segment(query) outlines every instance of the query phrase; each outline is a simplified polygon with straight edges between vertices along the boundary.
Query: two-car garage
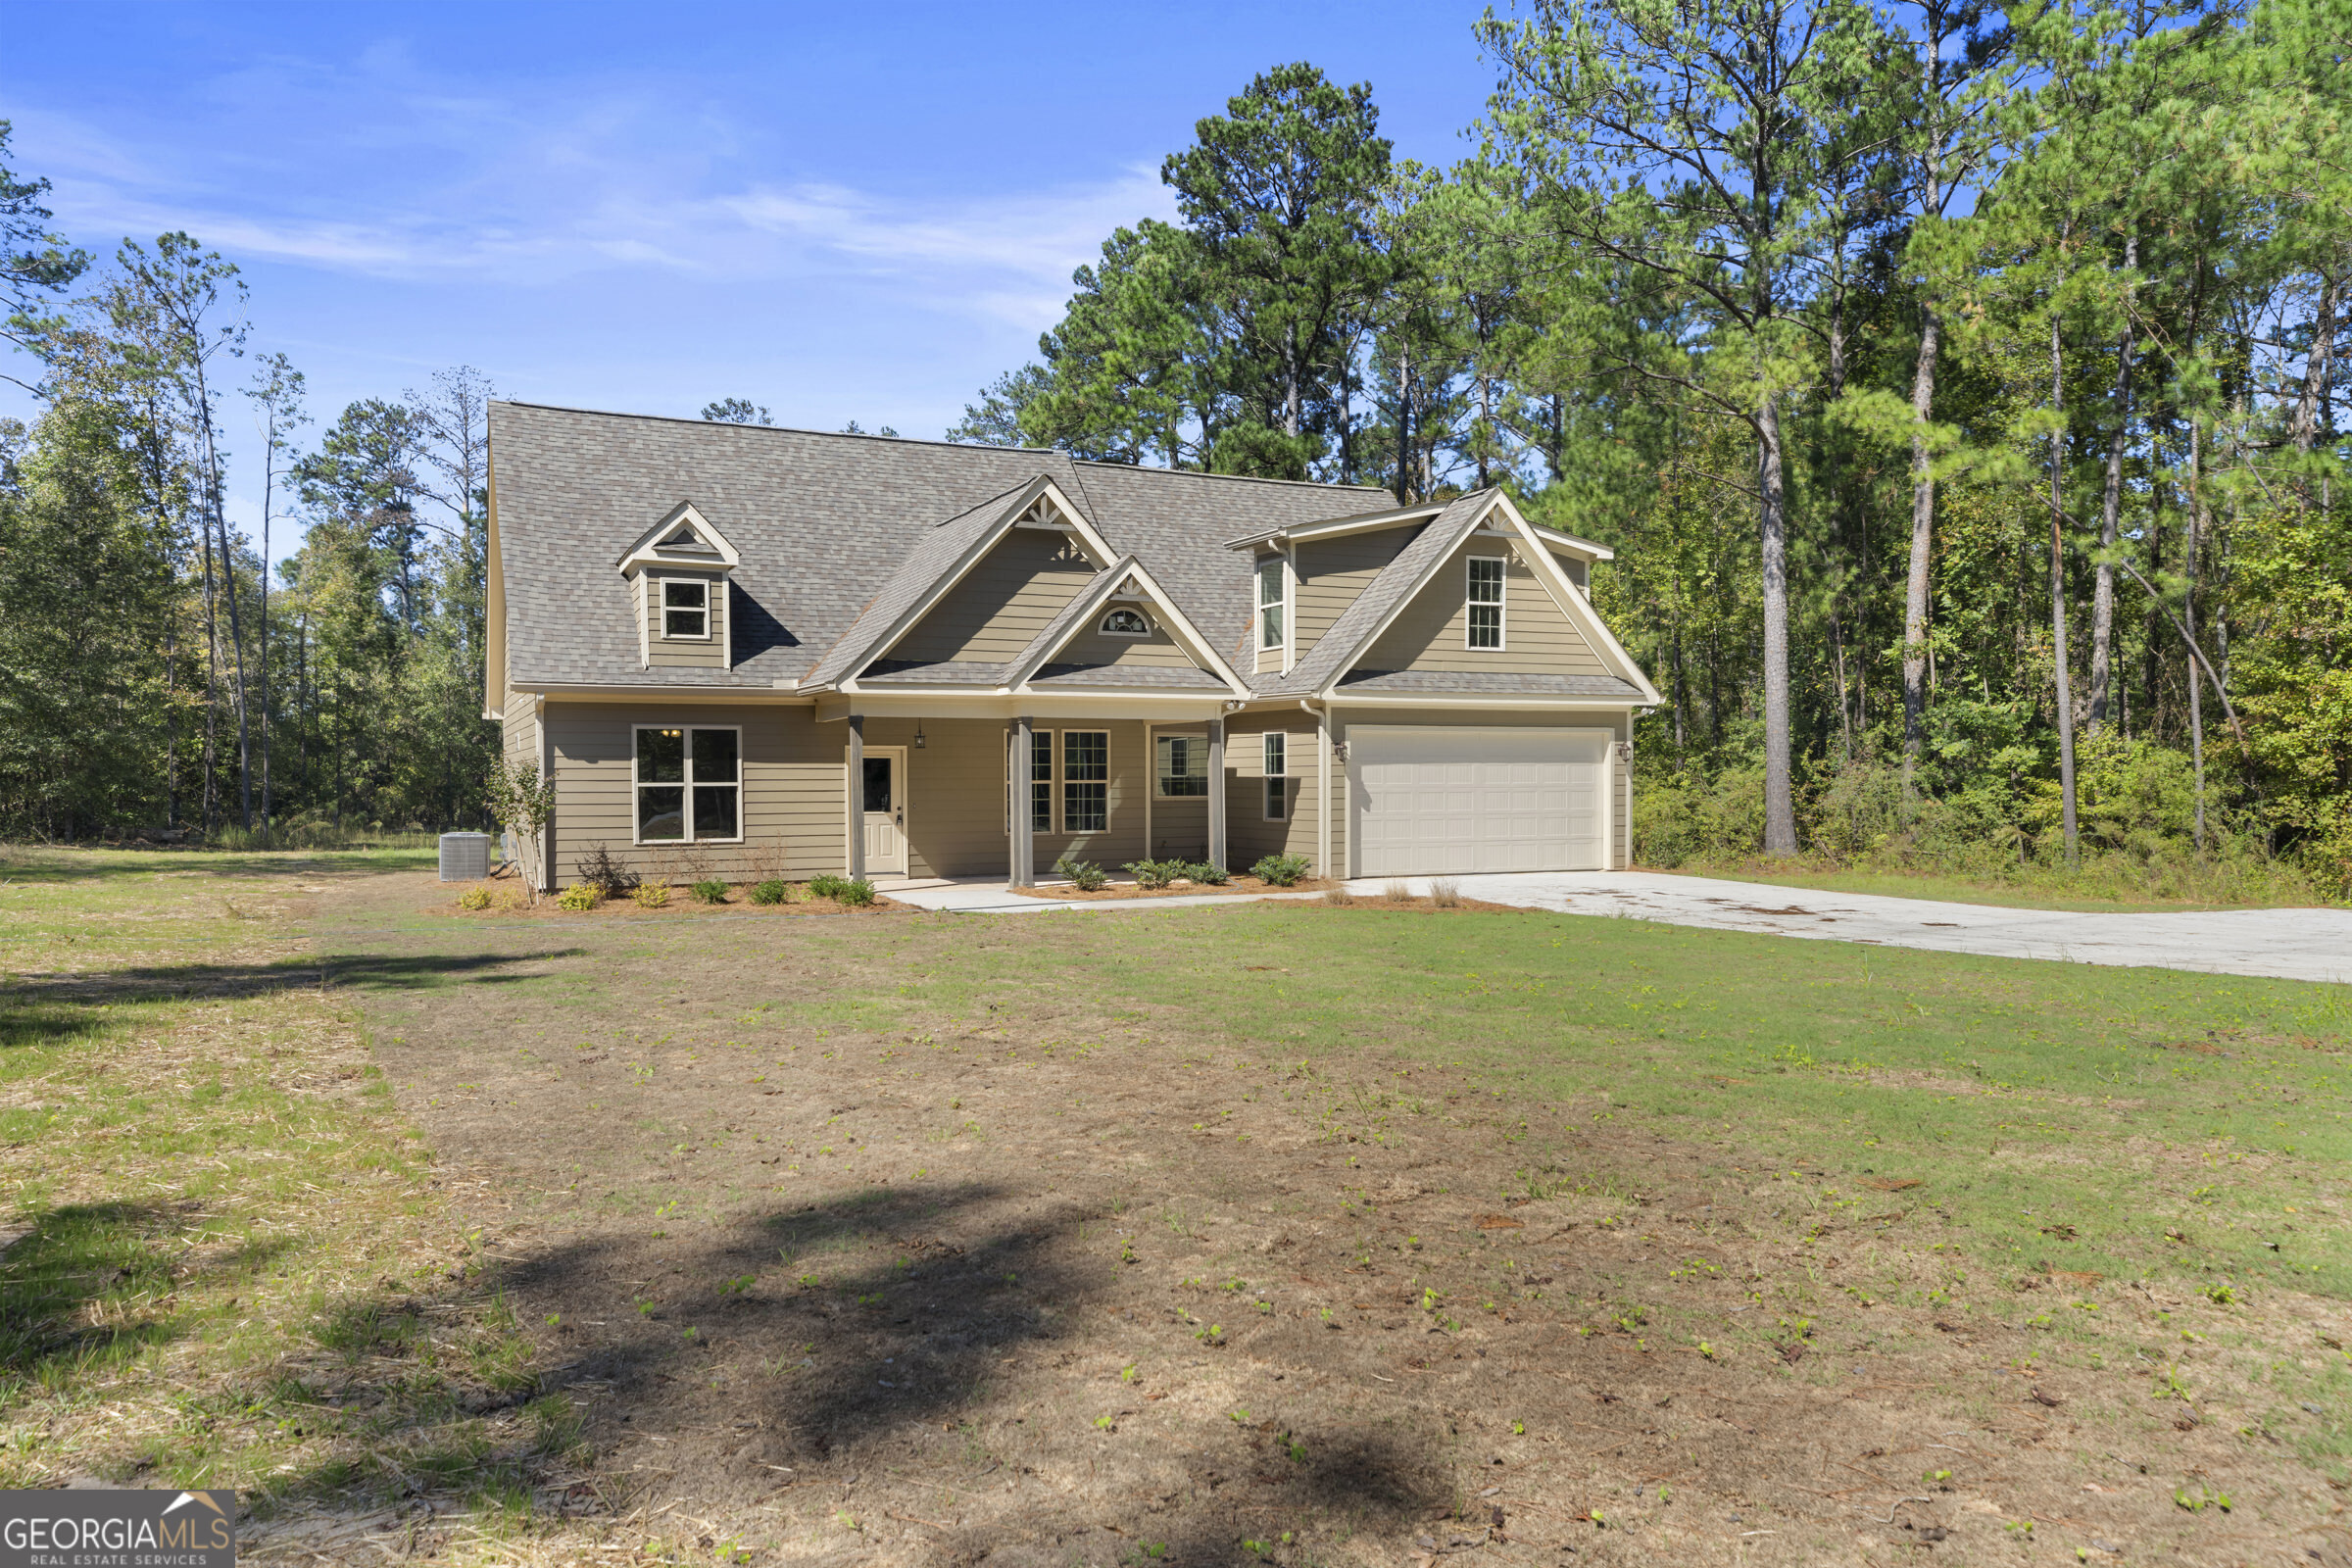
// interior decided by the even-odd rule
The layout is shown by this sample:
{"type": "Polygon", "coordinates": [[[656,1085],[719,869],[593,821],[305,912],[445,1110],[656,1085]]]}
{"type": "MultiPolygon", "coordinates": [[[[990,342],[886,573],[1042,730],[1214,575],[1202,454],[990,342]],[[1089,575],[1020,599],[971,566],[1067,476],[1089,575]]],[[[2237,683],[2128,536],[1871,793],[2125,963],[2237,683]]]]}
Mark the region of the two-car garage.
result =
{"type": "Polygon", "coordinates": [[[1357,724],[1348,727],[1347,768],[1354,876],[1366,877],[1603,868],[1608,862],[1612,736],[1607,730],[1553,727],[1446,727],[1357,724]]]}

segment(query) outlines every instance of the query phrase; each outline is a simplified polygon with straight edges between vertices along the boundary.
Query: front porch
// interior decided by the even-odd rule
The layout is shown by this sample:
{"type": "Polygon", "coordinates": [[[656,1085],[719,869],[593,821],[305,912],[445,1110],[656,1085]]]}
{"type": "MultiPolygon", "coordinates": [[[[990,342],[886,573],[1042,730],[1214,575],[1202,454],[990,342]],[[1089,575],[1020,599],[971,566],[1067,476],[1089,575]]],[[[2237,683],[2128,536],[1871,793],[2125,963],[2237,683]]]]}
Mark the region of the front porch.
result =
{"type": "Polygon", "coordinates": [[[984,879],[1016,886],[1034,886],[1065,858],[1114,869],[1145,858],[1226,862],[1224,719],[1096,717],[1083,712],[984,717],[867,712],[844,713],[845,857],[849,874],[881,882],[984,879]]]}

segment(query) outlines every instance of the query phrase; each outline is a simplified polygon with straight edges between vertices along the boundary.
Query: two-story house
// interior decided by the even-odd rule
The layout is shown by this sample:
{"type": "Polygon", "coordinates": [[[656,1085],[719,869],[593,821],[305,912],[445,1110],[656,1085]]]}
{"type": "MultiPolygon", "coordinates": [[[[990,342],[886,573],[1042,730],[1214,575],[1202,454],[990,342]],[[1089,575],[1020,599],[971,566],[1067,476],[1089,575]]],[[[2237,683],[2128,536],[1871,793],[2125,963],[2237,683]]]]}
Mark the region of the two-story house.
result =
{"type": "Polygon", "coordinates": [[[543,849],[550,884],[569,884],[592,846],[645,865],[691,849],[723,876],[782,863],[793,876],[1047,878],[1063,855],[1114,867],[1147,855],[1247,865],[1272,852],[1302,854],[1320,872],[1353,876],[1617,867],[1628,858],[1632,713],[1660,698],[1590,604],[1587,572],[1607,549],[1527,521],[1499,489],[1403,508],[1382,489],[1237,478],[1075,461],[1059,454],[497,404],[491,408],[488,705],[512,759],[535,760],[558,792],[543,849]]]}

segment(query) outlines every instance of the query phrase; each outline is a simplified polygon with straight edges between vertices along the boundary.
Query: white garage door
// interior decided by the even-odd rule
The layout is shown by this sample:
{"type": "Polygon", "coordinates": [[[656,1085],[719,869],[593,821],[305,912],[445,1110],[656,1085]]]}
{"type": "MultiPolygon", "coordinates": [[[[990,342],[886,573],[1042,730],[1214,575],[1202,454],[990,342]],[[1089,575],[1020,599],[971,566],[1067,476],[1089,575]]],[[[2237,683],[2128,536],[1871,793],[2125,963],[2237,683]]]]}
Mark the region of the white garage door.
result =
{"type": "Polygon", "coordinates": [[[1586,730],[1357,726],[1347,732],[1356,875],[1364,877],[1599,868],[1605,865],[1603,802],[1610,739],[1606,732],[1586,730]]]}

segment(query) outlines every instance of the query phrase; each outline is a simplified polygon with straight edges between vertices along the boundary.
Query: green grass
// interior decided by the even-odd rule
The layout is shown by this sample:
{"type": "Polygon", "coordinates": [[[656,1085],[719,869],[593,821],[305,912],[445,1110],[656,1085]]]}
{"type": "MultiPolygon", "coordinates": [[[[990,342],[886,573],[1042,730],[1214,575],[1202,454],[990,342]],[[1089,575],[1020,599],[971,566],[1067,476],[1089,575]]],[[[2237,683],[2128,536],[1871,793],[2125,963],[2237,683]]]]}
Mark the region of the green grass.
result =
{"type": "Polygon", "coordinates": [[[493,1440],[464,1404],[469,1393],[528,1385],[531,1345],[479,1281],[479,1264],[429,1184],[429,1155],[397,1117],[351,1010],[329,991],[277,902],[309,877],[416,863],[418,852],[237,854],[13,849],[0,865],[0,1170],[14,1241],[0,1256],[0,1485],[39,1488],[81,1474],[133,1485],[233,1486],[264,1513],[297,1499],[360,1504],[446,1471],[455,1490],[488,1495],[527,1478],[536,1451],[523,1440],[493,1440]],[[432,1313],[437,1344],[425,1354],[405,1353],[423,1313],[432,1313]]]}

